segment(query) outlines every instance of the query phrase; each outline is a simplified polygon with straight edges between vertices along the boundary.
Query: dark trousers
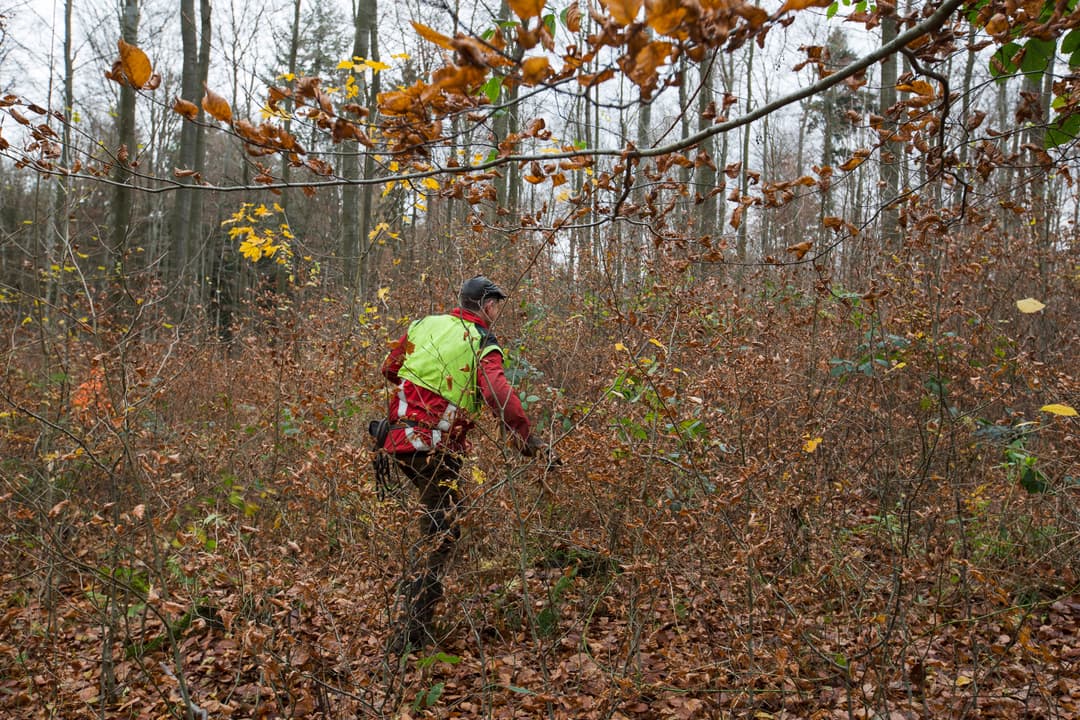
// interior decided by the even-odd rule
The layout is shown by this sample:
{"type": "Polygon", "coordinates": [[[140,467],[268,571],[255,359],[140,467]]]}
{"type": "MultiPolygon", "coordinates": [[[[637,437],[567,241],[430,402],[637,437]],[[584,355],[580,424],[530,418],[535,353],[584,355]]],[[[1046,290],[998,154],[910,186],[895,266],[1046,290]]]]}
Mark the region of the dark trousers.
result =
{"type": "Polygon", "coordinates": [[[419,573],[407,584],[407,624],[413,628],[427,628],[433,619],[435,607],[442,599],[442,578],[460,532],[455,515],[459,494],[456,488],[461,466],[461,459],[441,452],[397,454],[394,458],[404,473],[420,492],[420,500],[424,512],[420,519],[421,545],[431,549],[419,573]]]}

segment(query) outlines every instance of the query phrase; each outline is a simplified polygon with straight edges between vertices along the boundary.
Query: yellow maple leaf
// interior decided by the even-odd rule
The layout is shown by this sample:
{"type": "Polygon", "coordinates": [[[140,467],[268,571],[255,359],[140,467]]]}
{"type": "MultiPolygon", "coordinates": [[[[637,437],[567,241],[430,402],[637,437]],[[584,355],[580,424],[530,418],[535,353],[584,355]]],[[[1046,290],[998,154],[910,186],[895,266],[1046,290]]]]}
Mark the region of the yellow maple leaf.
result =
{"type": "Polygon", "coordinates": [[[260,242],[257,238],[253,240],[249,238],[243,241],[239,248],[239,252],[245,257],[254,262],[259,260],[262,255],[262,250],[260,246],[260,242]]]}
{"type": "Polygon", "coordinates": [[[803,450],[807,453],[811,453],[815,452],[818,447],[822,442],[823,438],[819,436],[811,439],[807,439],[803,446],[803,450]]]}

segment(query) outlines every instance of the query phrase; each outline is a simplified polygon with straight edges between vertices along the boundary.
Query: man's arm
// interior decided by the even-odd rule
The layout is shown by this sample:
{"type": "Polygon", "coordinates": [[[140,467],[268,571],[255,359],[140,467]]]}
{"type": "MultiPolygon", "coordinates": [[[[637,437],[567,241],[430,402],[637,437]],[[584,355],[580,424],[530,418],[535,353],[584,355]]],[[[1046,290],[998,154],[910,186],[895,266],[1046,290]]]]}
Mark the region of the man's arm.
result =
{"type": "Polygon", "coordinates": [[[514,435],[518,449],[525,453],[530,448],[531,430],[529,421],[513,388],[505,376],[501,352],[490,352],[482,358],[478,372],[478,384],[485,403],[493,413],[514,435]]]}

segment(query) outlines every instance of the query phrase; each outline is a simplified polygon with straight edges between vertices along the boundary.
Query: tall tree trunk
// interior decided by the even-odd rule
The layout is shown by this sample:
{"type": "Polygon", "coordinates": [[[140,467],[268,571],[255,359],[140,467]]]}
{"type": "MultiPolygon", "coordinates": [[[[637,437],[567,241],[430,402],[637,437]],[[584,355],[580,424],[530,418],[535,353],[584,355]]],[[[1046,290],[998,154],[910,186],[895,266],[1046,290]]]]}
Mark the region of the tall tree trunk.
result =
{"type": "MultiPolygon", "coordinates": [[[[977,26],[972,23],[968,36],[968,49],[965,65],[963,83],[961,90],[962,112],[961,116],[963,123],[969,119],[971,106],[972,84],[977,51],[970,49],[976,42],[977,34],[977,26]]],[[[960,149],[960,160],[961,166],[966,168],[969,157],[969,143],[965,137],[960,149]]]]}
{"type": "MultiPolygon", "coordinates": [[[[52,234],[54,239],[48,244],[52,247],[57,240],[60,245],[60,253],[67,255],[70,250],[70,207],[72,184],[69,175],[63,174],[58,177],[55,190],[52,234]]],[[[74,76],[71,29],[72,25],[73,0],[64,0],[64,36],[63,51],[64,55],[63,98],[63,112],[70,121],[73,111],[73,80],[74,76]]],[[[63,122],[62,127],[61,165],[70,169],[73,156],[71,127],[70,122],[63,122]]],[[[62,293],[61,285],[64,273],[60,273],[47,294],[47,300],[54,304],[62,293]]],[[[47,255],[49,263],[56,262],[55,253],[50,251],[47,255]]],[[[61,264],[66,263],[67,257],[61,264]]]]}
{"type": "MultiPolygon", "coordinates": [[[[749,155],[751,130],[752,124],[747,124],[744,128],[742,142],[741,172],[740,187],[740,200],[747,195],[749,187],[749,155]]],[[[748,215],[744,207],[737,233],[736,252],[738,261],[744,262],[747,258],[748,215]]],[[[747,56],[746,93],[744,112],[749,113],[753,106],[753,88],[751,80],[753,71],[754,49],[754,44],[750,43],[747,56]]]]}
{"type": "MultiPolygon", "coordinates": [[[[199,107],[199,121],[204,117],[201,108],[201,90],[198,65],[199,53],[196,34],[195,0],[180,0],[180,18],[182,50],[181,97],[199,107]]],[[[189,259],[191,231],[191,213],[194,191],[185,187],[175,193],[171,227],[172,240],[169,267],[173,281],[180,282],[186,270],[189,259]]],[[[177,168],[195,170],[198,124],[184,119],[181,126],[180,141],[175,163],[177,168]]],[[[185,177],[177,180],[184,185],[193,185],[193,178],[185,177]]]]}
{"type": "MultiPolygon", "coordinates": [[[[519,129],[518,104],[519,91],[517,82],[502,86],[499,98],[503,110],[495,116],[493,127],[493,143],[496,147],[510,135],[517,133],[519,129]]],[[[510,163],[499,168],[500,175],[495,178],[496,200],[493,218],[502,210],[514,213],[518,210],[520,190],[520,174],[515,163],[510,163]]],[[[502,0],[499,11],[499,22],[507,22],[511,16],[507,0],[502,0]]],[[[513,57],[520,59],[524,51],[515,42],[508,50],[513,57]]]]}
{"type": "MultiPolygon", "coordinates": [[[[364,254],[360,261],[358,291],[363,294],[377,283],[379,254],[376,245],[368,242],[368,236],[374,226],[375,198],[375,186],[368,184],[361,189],[358,237],[360,244],[367,243],[372,252],[364,254]]],[[[377,0],[358,0],[357,16],[366,24],[367,40],[367,51],[373,61],[378,61],[380,57],[378,38],[377,0]]],[[[367,101],[370,112],[369,121],[374,124],[377,120],[377,97],[381,88],[379,73],[373,73],[367,96],[367,101]]],[[[364,177],[371,178],[375,173],[375,160],[371,152],[364,155],[363,168],[364,177]]]]}
{"type": "MultiPolygon", "coordinates": [[[[358,185],[348,184],[341,189],[342,204],[341,209],[340,234],[341,273],[343,286],[350,291],[350,295],[354,297],[358,278],[358,262],[362,240],[360,224],[360,203],[361,189],[358,185]]],[[[368,28],[369,19],[361,11],[362,3],[354,7],[354,40],[352,50],[352,57],[367,58],[368,54],[369,33],[368,28]]],[[[342,177],[348,180],[359,180],[361,145],[354,141],[346,141],[343,147],[343,156],[340,164],[342,177]]],[[[361,73],[358,83],[361,95],[366,93],[366,77],[361,73]]],[[[361,102],[366,103],[366,97],[360,97],[361,102]]]]}
{"type": "MultiPolygon", "coordinates": [[[[699,212],[699,224],[702,234],[710,237],[710,241],[717,231],[717,196],[714,192],[717,176],[716,169],[708,164],[702,164],[698,169],[697,190],[703,197],[699,212]]],[[[702,131],[712,125],[715,119],[706,117],[706,109],[714,103],[714,94],[713,81],[715,76],[714,65],[718,61],[717,54],[714,50],[704,61],[702,67],[698,107],[698,130],[702,131]]],[[[717,160],[715,156],[715,139],[709,136],[700,146],[700,151],[708,156],[711,163],[715,164],[717,160]]]]}
{"type": "MultiPolygon", "coordinates": [[[[288,55],[288,75],[295,78],[300,38],[301,6],[302,0],[294,0],[293,9],[293,19],[288,55]]],[[[288,116],[283,122],[283,129],[286,134],[291,134],[293,103],[288,99],[282,103],[288,116]]],[[[288,183],[290,179],[290,159],[288,154],[283,154],[281,161],[281,174],[283,183],[288,183]]],[[[288,188],[283,188],[280,203],[287,213],[290,193],[288,188]]]]}
{"type": "MultiPolygon", "coordinates": [[[[881,191],[879,202],[883,207],[880,217],[880,234],[884,248],[889,253],[895,253],[900,248],[900,234],[898,209],[894,203],[899,194],[899,166],[902,156],[899,143],[890,140],[884,143],[881,152],[881,191]]],[[[884,126],[891,134],[896,128],[896,116],[887,112],[896,102],[897,64],[897,56],[893,53],[882,62],[878,114],[884,118],[884,126]]],[[[882,45],[890,42],[897,36],[897,25],[895,16],[886,16],[882,21],[882,45]]]]}
{"type": "MultiPolygon", "coordinates": [[[[112,177],[114,183],[111,212],[111,252],[113,262],[109,265],[115,270],[119,284],[124,282],[124,266],[133,205],[133,190],[130,184],[131,179],[130,162],[137,155],[136,134],[136,90],[127,84],[121,84],[120,97],[117,114],[118,158],[113,168],[112,177]]],[[[131,45],[138,45],[139,0],[124,0],[121,12],[121,31],[123,39],[131,45]]]]}
{"type": "MultiPolygon", "coordinates": [[[[205,293],[207,272],[207,253],[203,251],[204,231],[203,221],[204,193],[195,189],[191,202],[188,226],[188,247],[187,254],[191,259],[197,272],[197,286],[201,289],[200,300],[205,293]]],[[[200,32],[197,70],[198,74],[198,84],[201,88],[207,83],[209,70],[211,43],[211,0],[200,0],[200,32]]],[[[200,123],[197,127],[195,141],[193,169],[201,176],[206,168],[206,126],[200,123]]]]}

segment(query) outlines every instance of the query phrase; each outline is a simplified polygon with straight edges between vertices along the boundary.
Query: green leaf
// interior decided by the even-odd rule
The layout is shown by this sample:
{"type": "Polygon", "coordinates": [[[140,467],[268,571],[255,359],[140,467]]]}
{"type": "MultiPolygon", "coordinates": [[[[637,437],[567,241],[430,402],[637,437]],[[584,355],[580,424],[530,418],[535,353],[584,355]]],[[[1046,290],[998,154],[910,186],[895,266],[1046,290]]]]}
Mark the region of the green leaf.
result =
{"type": "Polygon", "coordinates": [[[490,102],[494,103],[498,100],[503,82],[503,78],[499,76],[493,76],[481,86],[480,91],[482,93],[487,97],[490,102]]]}
{"type": "Polygon", "coordinates": [[[506,689],[519,694],[530,695],[535,695],[535,692],[523,687],[512,685],[507,685],[506,689]]]}
{"type": "Polygon", "coordinates": [[[1055,41],[1032,38],[1025,44],[1025,52],[1021,64],[1021,68],[1025,73],[1029,73],[1039,76],[1047,69],[1050,58],[1053,57],[1056,46],[1055,41]]]}
{"type": "Polygon", "coordinates": [[[1080,49],[1080,30],[1076,29],[1073,29],[1066,34],[1061,44],[1061,52],[1064,54],[1071,54],[1080,49]]]}
{"type": "Polygon", "coordinates": [[[557,627],[558,616],[556,610],[550,606],[546,606],[537,616],[538,630],[540,635],[546,637],[551,635],[557,627]]]}
{"type": "Polygon", "coordinates": [[[1021,49],[1020,45],[1014,42],[1010,42],[1000,48],[991,58],[989,64],[990,71],[993,77],[998,78],[1014,74],[1018,70],[1018,66],[1015,60],[1017,54],[1021,49]]]}
{"type": "Polygon", "coordinates": [[[419,659],[416,663],[417,669],[425,669],[437,663],[443,663],[453,665],[461,662],[461,657],[455,655],[451,655],[440,651],[434,654],[419,659]]]}
{"type": "Polygon", "coordinates": [[[833,2],[828,8],[826,14],[827,18],[830,19],[834,17],[837,13],[839,9],[839,2],[833,2]]]}
{"type": "Polygon", "coordinates": [[[556,30],[556,16],[553,14],[548,14],[543,16],[543,21],[549,32],[553,37],[556,30]]]}
{"type": "Polygon", "coordinates": [[[432,707],[440,698],[444,690],[444,683],[440,682],[432,686],[428,692],[425,701],[425,707],[432,707]]]}
{"type": "Polygon", "coordinates": [[[1030,494],[1036,494],[1045,492],[1047,488],[1047,484],[1042,473],[1031,467],[1026,467],[1020,478],[1020,485],[1030,494]]]}
{"type": "Polygon", "coordinates": [[[1047,148],[1057,147],[1061,145],[1073,142],[1080,134],[1080,114],[1073,114],[1063,119],[1057,119],[1049,128],[1045,138],[1045,143],[1047,148]]]}

